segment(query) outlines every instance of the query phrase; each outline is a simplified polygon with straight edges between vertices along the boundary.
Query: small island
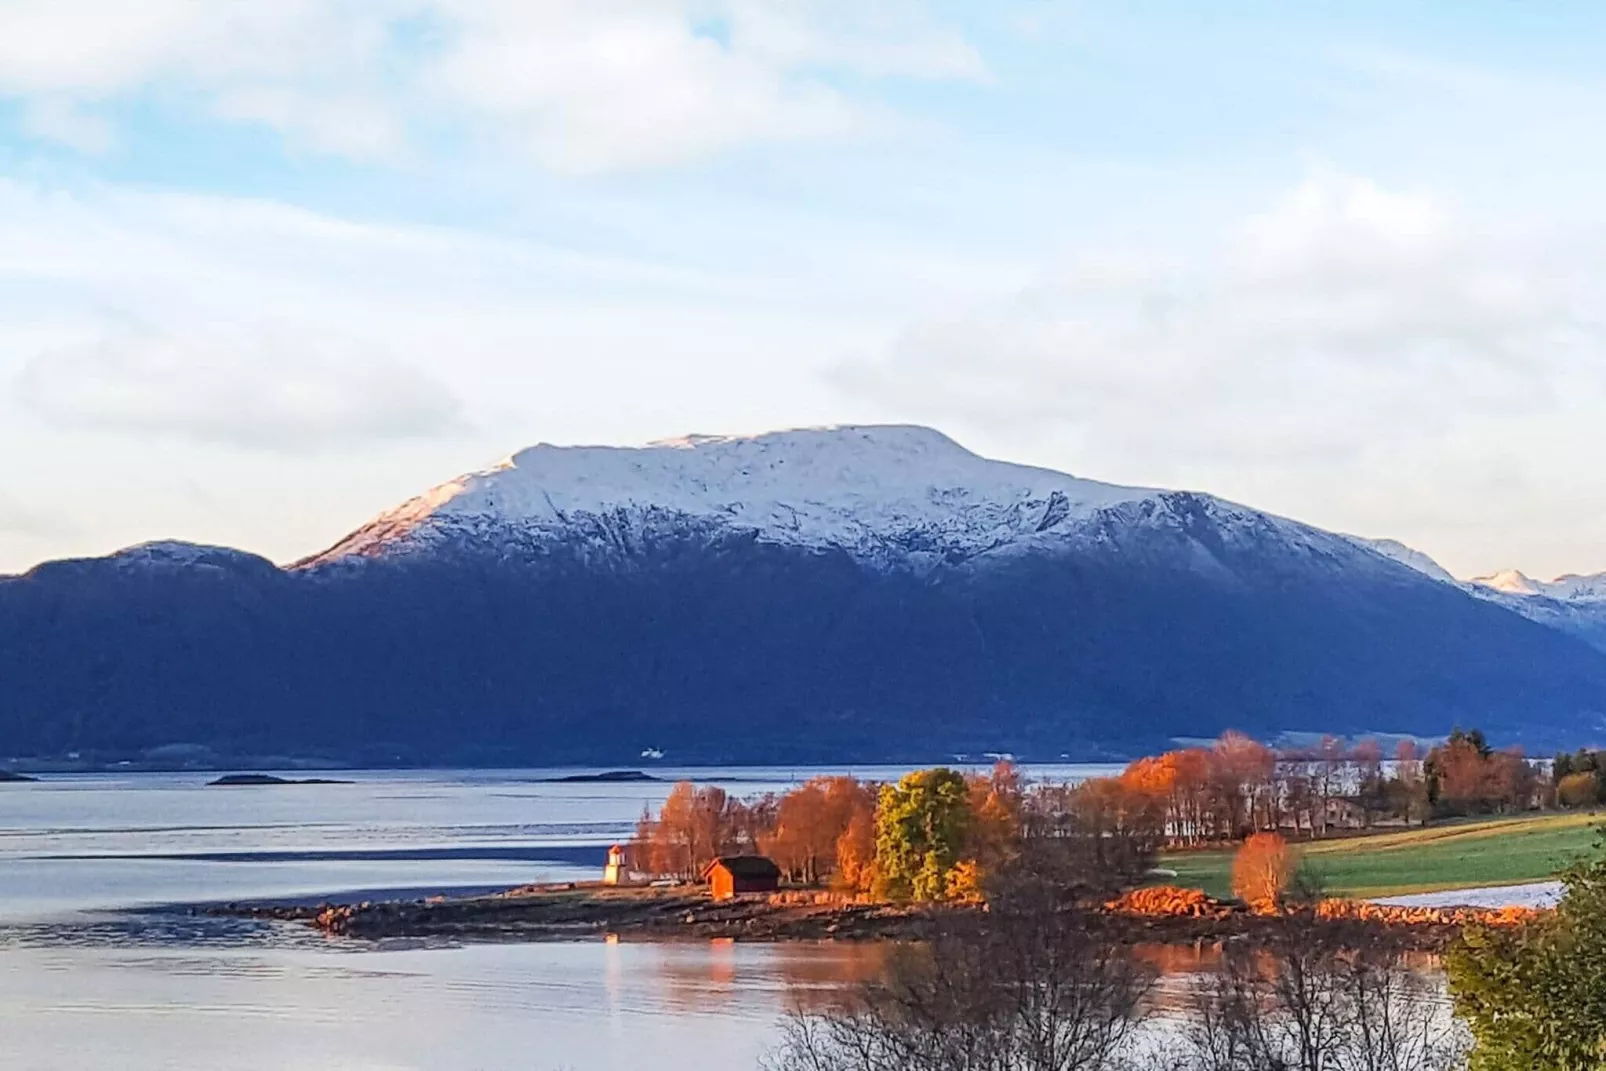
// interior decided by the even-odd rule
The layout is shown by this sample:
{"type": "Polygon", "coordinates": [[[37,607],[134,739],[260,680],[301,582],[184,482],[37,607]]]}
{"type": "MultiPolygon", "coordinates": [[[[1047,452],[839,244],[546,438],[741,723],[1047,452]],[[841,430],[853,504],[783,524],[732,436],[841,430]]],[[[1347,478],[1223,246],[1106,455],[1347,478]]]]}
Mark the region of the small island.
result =
{"type": "Polygon", "coordinates": [[[612,770],[596,773],[573,774],[549,779],[549,783],[646,783],[657,782],[662,780],[640,770],[612,770]]]}
{"type": "Polygon", "coordinates": [[[32,783],[38,780],[32,777],[6,770],[0,769],[0,783],[32,783]]]}
{"type": "Polygon", "coordinates": [[[341,785],[355,783],[350,781],[323,778],[290,779],[267,774],[256,773],[227,774],[208,783],[207,787],[242,787],[304,785],[341,785]]]}

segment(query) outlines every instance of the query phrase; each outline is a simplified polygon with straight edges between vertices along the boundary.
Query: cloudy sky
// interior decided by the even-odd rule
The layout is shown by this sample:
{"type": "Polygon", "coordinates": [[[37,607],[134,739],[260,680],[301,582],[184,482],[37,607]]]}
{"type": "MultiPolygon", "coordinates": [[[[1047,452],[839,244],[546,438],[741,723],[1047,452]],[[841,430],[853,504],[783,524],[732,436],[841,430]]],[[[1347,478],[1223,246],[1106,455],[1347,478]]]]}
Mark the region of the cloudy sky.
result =
{"type": "Polygon", "coordinates": [[[672,435],[872,420],[931,423],[980,452],[1125,483],[1196,488],[1339,530],[1404,539],[1464,576],[1512,566],[1543,576],[1606,568],[1606,4],[1365,3],[1287,4],[1145,0],[141,0],[0,0],[0,572],[166,536],[230,544],[286,560],[319,549],[385,506],[533,442],[636,443],[672,435]]]}

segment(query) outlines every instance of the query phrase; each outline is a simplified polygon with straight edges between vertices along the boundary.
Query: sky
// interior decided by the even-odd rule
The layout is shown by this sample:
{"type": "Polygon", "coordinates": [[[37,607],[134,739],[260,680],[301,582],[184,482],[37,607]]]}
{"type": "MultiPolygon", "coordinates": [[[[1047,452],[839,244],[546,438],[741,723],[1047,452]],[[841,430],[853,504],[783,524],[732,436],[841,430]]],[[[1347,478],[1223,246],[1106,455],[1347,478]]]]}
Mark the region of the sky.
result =
{"type": "Polygon", "coordinates": [[[1200,490],[1335,530],[1405,541],[1464,577],[1515,566],[1539,577],[1606,570],[1606,56],[1606,4],[1351,0],[1343,4],[1172,0],[140,0],[0,0],[0,573],[165,537],[242,547],[285,562],[319,550],[386,507],[536,442],[632,444],[681,435],[840,423],[907,422],[936,426],[976,452],[1114,482],[1200,490]]]}

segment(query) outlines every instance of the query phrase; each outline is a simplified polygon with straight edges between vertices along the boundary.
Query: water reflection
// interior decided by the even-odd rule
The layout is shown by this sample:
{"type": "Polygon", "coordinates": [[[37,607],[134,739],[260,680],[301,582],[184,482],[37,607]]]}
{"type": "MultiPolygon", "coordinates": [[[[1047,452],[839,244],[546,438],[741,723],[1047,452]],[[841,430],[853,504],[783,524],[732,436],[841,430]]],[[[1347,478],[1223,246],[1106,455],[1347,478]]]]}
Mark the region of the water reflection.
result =
{"type": "Polygon", "coordinates": [[[247,920],[225,920],[157,912],[19,924],[0,929],[0,1043],[11,1066],[38,1068],[118,1067],[345,1068],[637,1068],[646,1052],[657,1069],[706,1068],[710,1044],[721,1054],[718,1067],[756,1067],[779,1016],[878,972],[882,952],[873,946],[592,942],[463,946],[331,939],[297,926],[247,920]]]}

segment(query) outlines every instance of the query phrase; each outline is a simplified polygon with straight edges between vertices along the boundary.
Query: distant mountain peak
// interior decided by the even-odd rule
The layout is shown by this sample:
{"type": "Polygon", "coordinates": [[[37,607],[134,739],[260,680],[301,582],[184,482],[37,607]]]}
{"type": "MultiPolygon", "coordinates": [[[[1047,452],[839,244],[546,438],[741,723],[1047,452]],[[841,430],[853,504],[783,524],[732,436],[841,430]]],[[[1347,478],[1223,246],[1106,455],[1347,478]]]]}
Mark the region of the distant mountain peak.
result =
{"type": "Polygon", "coordinates": [[[1570,603],[1585,603],[1606,602],[1606,573],[1589,575],[1567,574],[1548,582],[1536,580],[1517,570],[1506,570],[1474,579],[1470,583],[1479,587],[1507,595],[1528,598],[1544,598],[1570,603]]]}
{"type": "Polygon", "coordinates": [[[1472,578],[1471,583],[1507,594],[1527,596],[1542,594],[1542,586],[1519,570],[1508,569],[1484,576],[1472,578]]]}

